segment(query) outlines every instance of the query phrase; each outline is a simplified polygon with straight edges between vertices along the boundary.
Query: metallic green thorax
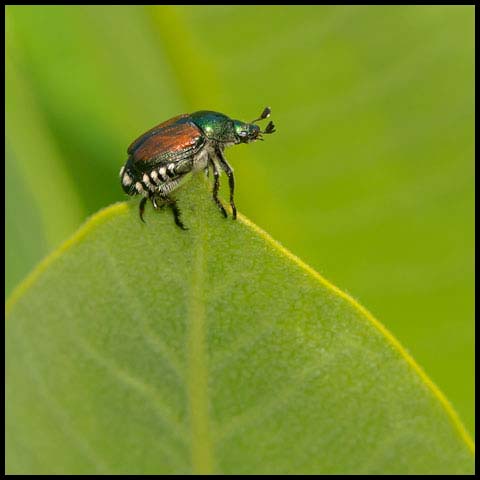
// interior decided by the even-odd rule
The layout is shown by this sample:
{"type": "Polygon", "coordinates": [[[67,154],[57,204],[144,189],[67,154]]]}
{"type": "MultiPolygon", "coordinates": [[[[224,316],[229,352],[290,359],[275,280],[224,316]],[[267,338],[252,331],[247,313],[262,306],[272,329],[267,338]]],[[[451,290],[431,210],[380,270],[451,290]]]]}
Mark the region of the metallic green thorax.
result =
{"type": "Polygon", "coordinates": [[[204,133],[208,139],[227,144],[234,144],[254,140],[258,135],[260,130],[257,125],[247,123],[231,119],[227,116],[218,112],[208,111],[199,111],[191,114],[191,119],[204,133]]]}
{"type": "Polygon", "coordinates": [[[191,118],[196,125],[200,128],[209,139],[224,142],[235,141],[232,137],[233,133],[233,124],[230,118],[220,113],[211,111],[199,111],[191,114],[191,118]]]}

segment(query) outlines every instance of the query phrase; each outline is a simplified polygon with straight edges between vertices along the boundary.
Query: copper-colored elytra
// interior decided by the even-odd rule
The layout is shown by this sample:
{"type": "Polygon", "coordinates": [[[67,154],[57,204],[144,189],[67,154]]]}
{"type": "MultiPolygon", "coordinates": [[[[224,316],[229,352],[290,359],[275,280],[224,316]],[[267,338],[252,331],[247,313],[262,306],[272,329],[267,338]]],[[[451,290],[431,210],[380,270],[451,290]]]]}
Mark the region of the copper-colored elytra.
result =
{"type": "Polygon", "coordinates": [[[134,140],[130,145],[127,150],[128,153],[132,153],[133,150],[142,139],[150,137],[157,131],[166,127],[176,122],[181,119],[189,116],[189,114],[181,114],[157,125],[141,135],[134,140]]]}
{"type": "Polygon", "coordinates": [[[153,157],[165,152],[185,151],[194,148],[198,143],[203,133],[197,127],[191,124],[185,123],[186,124],[173,125],[164,129],[161,136],[152,136],[144,141],[139,148],[135,151],[134,156],[137,161],[148,161],[153,157]]]}

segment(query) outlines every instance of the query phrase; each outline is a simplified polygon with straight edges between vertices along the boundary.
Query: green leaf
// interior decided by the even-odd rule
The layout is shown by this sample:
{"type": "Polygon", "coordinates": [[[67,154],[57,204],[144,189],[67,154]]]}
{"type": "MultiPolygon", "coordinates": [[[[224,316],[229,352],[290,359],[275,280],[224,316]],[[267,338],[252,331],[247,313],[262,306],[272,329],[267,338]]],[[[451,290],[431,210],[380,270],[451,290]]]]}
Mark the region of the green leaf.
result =
{"type": "Polygon", "coordinates": [[[337,289],[244,217],[235,222],[221,216],[198,176],[179,191],[179,202],[188,232],[177,228],[168,209],[156,213],[147,207],[145,225],[138,220],[138,201],[116,204],[95,215],[76,235],[40,265],[14,293],[7,305],[6,352],[6,463],[8,473],[53,474],[266,473],[473,473],[473,443],[445,398],[385,328],[348,295],[337,289]]]}

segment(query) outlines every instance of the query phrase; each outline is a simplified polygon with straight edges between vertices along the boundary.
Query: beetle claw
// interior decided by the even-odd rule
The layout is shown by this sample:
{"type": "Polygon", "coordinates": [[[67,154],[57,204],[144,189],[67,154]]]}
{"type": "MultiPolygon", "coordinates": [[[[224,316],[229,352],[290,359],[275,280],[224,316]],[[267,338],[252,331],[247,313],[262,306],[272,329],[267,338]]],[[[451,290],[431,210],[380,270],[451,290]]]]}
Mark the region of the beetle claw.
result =
{"type": "Polygon", "coordinates": [[[140,202],[139,207],[139,214],[140,218],[143,223],[146,223],[144,219],[143,220],[144,209],[145,211],[145,206],[147,199],[145,196],[140,202]]]}

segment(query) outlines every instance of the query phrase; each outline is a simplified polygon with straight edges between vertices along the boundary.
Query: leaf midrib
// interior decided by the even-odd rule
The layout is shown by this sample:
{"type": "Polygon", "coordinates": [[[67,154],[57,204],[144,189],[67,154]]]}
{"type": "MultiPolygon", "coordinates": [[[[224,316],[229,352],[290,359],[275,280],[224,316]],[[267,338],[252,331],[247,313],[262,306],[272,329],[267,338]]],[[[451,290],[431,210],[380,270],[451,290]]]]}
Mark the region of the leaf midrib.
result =
{"type": "Polygon", "coordinates": [[[203,300],[204,272],[204,255],[205,233],[203,227],[200,232],[194,237],[193,258],[190,295],[188,309],[187,358],[187,387],[190,415],[191,437],[191,455],[193,474],[210,474],[214,472],[214,463],[209,414],[207,353],[205,346],[205,306],[203,300]]]}

